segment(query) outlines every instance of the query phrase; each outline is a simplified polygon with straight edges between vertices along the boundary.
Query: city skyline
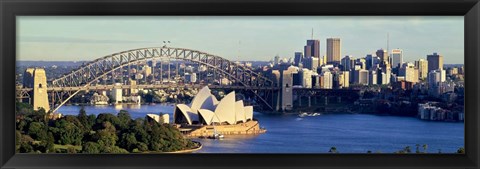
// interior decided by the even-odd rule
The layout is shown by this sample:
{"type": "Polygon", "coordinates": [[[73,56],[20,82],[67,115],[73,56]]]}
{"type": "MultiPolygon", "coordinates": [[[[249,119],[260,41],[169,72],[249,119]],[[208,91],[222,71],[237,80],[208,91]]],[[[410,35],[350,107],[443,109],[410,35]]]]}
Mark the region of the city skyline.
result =
{"type": "Polygon", "coordinates": [[[387,49],[387,32],[390,37],[389,50],[398,48],[403,50],[403,60],[408,63],[420,59],[426,59],[427,55],[436,52],[443,56],[445,64],[463,64],[464,56],[464,42],[463,17],[445,16],[438,16],[420,17],[416,16],[394,17],[320,17],[224,17],[176,16],[162,17],[49,17],[22,16],[18,18],[17,51],[17,59],[22,61],[29,60],[58,61],[88,61],[125,50],[147,47],[163,46],[163,41],[172,41],[168,46],[174,47],[194,49],[220,56],[230,60],[251,61],[271,61],[275,55],[285,58],[294,58],[294,52],[302,52],[307,40],[312,38],[313,27],[313,39],[320,40],[320,56],[326,55],[326,38],[341,38],[341,59],[346,55],[351,55],[356,58],[361,58],[373,53],[380,48],[387,49]]]}

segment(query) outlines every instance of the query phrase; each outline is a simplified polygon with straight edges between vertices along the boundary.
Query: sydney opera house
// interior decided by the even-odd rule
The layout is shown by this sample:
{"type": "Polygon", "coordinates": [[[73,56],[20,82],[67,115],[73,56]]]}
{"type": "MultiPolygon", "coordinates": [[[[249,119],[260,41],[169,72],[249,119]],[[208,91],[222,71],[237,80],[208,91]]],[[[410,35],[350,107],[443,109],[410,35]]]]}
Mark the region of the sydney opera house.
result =
{"type": "Polygon", "coordinates": [[[244,106],[243,100],[235,101],[235,91],[228,94],[222,99],[219,101],[215,96],[211,94],[211,90],[207,87],[203,87],[197,94],[192,101],[190,105],[181,104],[177,104],[174,111],[174,123],[183,126],[179,129],[189,136],[205,136],[213,133],[213,128],[214,126],[216,131],[222,134],[255,134],[264,132],[266,131],[260,128],[258,122],[253,120],[253,106],[244,106]]]}

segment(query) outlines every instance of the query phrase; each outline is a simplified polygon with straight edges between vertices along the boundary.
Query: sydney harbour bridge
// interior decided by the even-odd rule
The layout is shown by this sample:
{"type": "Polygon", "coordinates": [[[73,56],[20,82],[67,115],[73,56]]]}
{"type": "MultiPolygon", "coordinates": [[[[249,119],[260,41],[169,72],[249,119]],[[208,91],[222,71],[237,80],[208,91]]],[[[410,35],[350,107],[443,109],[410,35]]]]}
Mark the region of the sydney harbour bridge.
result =
{"type": "MultiPolygon", "coordinates": [[[[212,89],[233,90],[243,94],[255,103],[257,109],[268,110],[278,110],[278,101],[282,91],[281,84],[277,84],[275,81],[248,67],[223,58],[219,56],[196,50],[182,48],[164,47],[142,48],[119,52],[86,63],[76,69],[49,82],[46,89],[50,106],[54,112],[63,105],[80,92],[91,91],[102,91],[116,89],[152,89],[185,88],[200,88],[207,85],[212,89]],[[178,63],[183,62],[205,68],[202,75],[200,72],[196,83],[178,83],[172,82],[170,67],[171,60],[175,60],[177,64],[176,77],[178,77],[178,63]],[[131,84],[127,82],[131,77],[130,72],[133,67],[138,68],[142,65],[146,65],[149,62],[153,62],[158,63],[162,66],[164,62],[168,63],[168,69],[161,68],[157,71],[154,65],[152,72],[159,72],[156,77],[154,73],[153,78],[148,82],[131,84]],[[221,83],[221,81],[226,81],[229,83],[221,83]],[[124,75],[126,71],[129,75],[124,75]],[[153,83],[156,79],[158,83],[153,83]],[[166,72],[167,77],[163,76],[166,72]]],[[[298,94],[315,95],[344,95],[349,92],[347,90],[329,89],[321,90],[317,89],[309,91],[304,90],[298,90],[298,94]]],[[[24,87],[17,90],[17,98],[31,98],[34,88],[28,88],[24,87]]]]}

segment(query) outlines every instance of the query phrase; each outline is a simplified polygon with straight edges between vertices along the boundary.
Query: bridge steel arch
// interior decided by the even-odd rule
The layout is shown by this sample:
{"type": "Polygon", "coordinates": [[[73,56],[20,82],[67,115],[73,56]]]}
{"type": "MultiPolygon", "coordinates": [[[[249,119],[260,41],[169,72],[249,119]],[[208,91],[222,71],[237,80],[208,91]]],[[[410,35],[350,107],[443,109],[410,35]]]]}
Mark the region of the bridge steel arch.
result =
{"type": "MultiPolygon", "coordinates": [[[[159,58],[166,58],[182,60],[197,63],[212,68],[216,71],[220,72],[231,80],[246,87],[250,87],[265,88],[265,90],[276,89],[275,85],[273,81],[261,75],[246,67],[218,56],[196,50],[182,48],[164,47],[156,47],[135,49],[121,52],[99,58],[83,65],[79,68],[52,81],[50,86],[57,87],[85,87],[97,82],[101,78],[116,70],[134,63],[159,58]]],[[[249,89],[254,94],[258,100],[270,109],[273,110],[272,105],[264,98],[260,95],[258,90],[249,89]]],[[[54,112],[80,91],[79,90],[70,95],[67,99],[63,100],[59,106],[54,109],[54,112]]]]}

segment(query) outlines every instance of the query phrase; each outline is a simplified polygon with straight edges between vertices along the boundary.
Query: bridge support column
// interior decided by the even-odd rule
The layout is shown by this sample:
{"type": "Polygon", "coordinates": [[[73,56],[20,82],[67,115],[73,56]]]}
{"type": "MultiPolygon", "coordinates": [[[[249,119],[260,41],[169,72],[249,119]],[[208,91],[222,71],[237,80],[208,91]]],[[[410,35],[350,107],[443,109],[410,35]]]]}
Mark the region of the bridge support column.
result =
{"type": "Polygon", "coordinates": [[[39,110],[37,109],[42,108],[46,110],[44,111],[49,111],[50,109],[48,98],[46,77],[46,73],[44,69],[42,68],[28,68],[25,72],[25,79],[24,86],[33,88],[33,106],[34,110],[39,110]]]}
{"type": "Polygon", "coordinates": [[[311,96],[309,96],[308,99],[308,107],[311,107],[311,96]]]}
{"type": "Polygon", "coordinates": [[[328,96],[326,96],[324,97],[325,105],[328,105],[328,96]]]}
{"type": "Polygon", "coordinates": [[[299,107],[303,106],[302,105],[301,100],[301,96],[298,97],[299,107]]]}

